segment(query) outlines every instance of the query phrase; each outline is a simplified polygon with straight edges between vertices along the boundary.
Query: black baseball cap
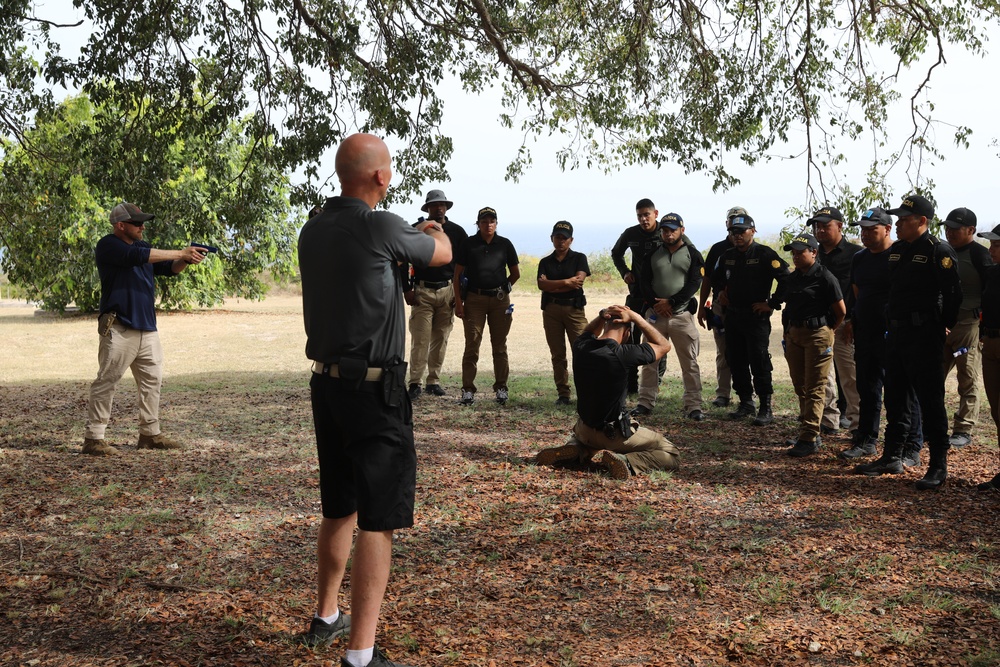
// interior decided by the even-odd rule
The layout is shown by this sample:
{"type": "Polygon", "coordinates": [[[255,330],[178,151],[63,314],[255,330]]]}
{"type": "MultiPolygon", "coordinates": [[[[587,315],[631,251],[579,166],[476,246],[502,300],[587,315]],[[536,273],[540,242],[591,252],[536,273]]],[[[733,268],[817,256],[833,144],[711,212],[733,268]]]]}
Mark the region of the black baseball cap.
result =
{"type": "Polygon", "coordinates": [[[490,207],[482,207],[478,212],[477,216],[477,220],[480,220],[486,217],[491,217],[497,220],[497,214],[494,208],[490,207]]]}
{"type": "Polygon", "coordinates": [[[573,238],[573,225],[567,221],[559,221],[554,225],[551,236],[561,235],[567,238],[573,238]]]}
{"type": "Polygon", "coordinates": [[[943,224],[950,228],[955,229],[966,227],[976,227],[977,223],[977,219],[975,213],[967,208],[961,207],[953,210],[949,213],[943,224]]]}
{"type": "Polygon", "coordinates": [[[820,209],[815,212],[811,218],[807,221],[806,225],[812,225],[816,223],[824,223],[834,220],[843,222],[843,216],[838,208],[829,206],[820,209]]]}
{"type": "Polygon", "coordinates": [[[730,228],[751,229],[755,229],[754,219],[750,216],[745,214],[735,216],[730,219],[730,228]]]}
{"type": "Polygon", "coordinates": [[[812,249],[818,249],[819,245],[818,241],[813,235],[806,233],[801,233],[794,238],[794,239],[784,246],[784,251],[812,249]]]}
{"type": "Polygon", "coordinates": [[[1000,225],[996,225],[991,231],[978,232],[977,236],[993,241],[994,240],[1000,240],[1000,225]]]}
{"type": "Polygon", "coordinates": [[[887,213],[900,217],[912,215],[916,215],[925,217],[929,220],[934,217],[934,205],[925,197],[918,195],[910,195],[905,197],[901,205],[894,209],[890,209],[887,213]]]}
{"type": "Polygon", "coordinates": [[[679,214],[673,213],[668,213],[662,217],[659,223],[659,229],[667,228],[672,229],[678,229],[684,226],[683,218],[679,214]]]}
{"type": "Polygon", "coordinates": [[[892,226],[892,220],[889,214],[883,209],[879,207],[873,207],[864,212],[858,221],[850,223],[853,226],[860,226],[863,228],[868,228],[880,225],[892,226]]]}

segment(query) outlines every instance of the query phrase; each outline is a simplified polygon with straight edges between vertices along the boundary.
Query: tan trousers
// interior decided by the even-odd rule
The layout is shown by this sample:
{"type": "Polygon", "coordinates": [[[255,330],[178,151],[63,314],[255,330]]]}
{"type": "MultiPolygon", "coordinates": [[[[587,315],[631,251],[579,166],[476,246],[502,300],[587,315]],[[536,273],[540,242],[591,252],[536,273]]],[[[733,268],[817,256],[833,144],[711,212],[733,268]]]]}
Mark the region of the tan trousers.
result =
{"type": "MultiPolygon", "coordinates": [[[[713,328],[712,331],[716,347],[716,355],[715,362],[717,374],[717,380],[716,397],[730,399],[732,388],[732,375],[726,357],[726,344],[724,331],[720,332],[718,328],[713,328]]],[[[724,307],[713,302],[711,311],[715,314],[722,317],[724,313],[724,307]]]]}
{"type": "Polygon", "coordinates": [[[476,392],[475,380],[477,373],[480,347],[485,327],[489,325],[495,379],[493,387],[494,391],[507,388],[509,376],[509,363],[506,342],[512,321],[512,315],[507,313],[510,302],[509,294],[500,299],[492,296],[478,295],[470,292],[464,302],[464,316],[465,348],[462,363],[462,391],[476,392]]]}
{"type": "MultiPolygon", "coordinates": [[[[659,316],[652,324],[657,330],[670,340],[673,349],[677,356],[684,386],[683,407],[685,415],[702,407],[702,383],[697,359],[700,347],[700,336],[694,315],[688,312],[684,312],[669,318],[659,316]]],[[[654,407],[659,389],[659,380],[657,372],[658,362],[642,366],[641,372],[638,403],[650,409],[654,407]]],[[[654,311],[650,309],[646,313],[647,320],[654,311]]]]}
{"type": "Polygon", "coordinates": [[[984,389],[990,406],[991,416],[995,424],[1000,430],[1000,338],[983,338],[981,354],[984,389]]]}
{"type": "Polygon", "coordinates": [[[834,332],[830,327],[825,326],[815,330],[811,330],[805,327],[790,327],[785,334],[785,355],[794,390],[799,402],[800,416],[800,428],[798,440],[812,442],[819,433],[821,419],[824,413],[824,404],[833,365],[834,332]]]}
{"type": "Polygon", "coordinates": [[[953,427],[955,433],[970,434],[977,421],[979,409],[979,392],[978,387],[980,364],[979,337],[979,320],[968,311],[960,311],[960,318],[945,340],[943,356],[943,369],[946,378],[952,368],[956,368],[956,378],[958,383],[959,407],[954,416],[953,427]],[[956,358],[954,352],[964,347],[969,350],[956,358]]]}
{"type": "Polygon", "coordinates": [[[131,369],[137,385],[139,394],[139,434],[153,436],[161,433],[158,415],[162,373],[163,355],[158,333],[131,329],[117,323],[112,326],[109,336],[101,336],[99,340],[99,373],[91,386],[87,411],[86,438],[98,440],[103,439],[110,416],[116,387],[127,369],[131,369]]]}
{"type": "Polygon", "coordinates": [[[844,415],[851,421],[851,429],[857,428],[859,421],[859,412],[860,396],[857,389],[856,364],[854,357],[854,345],[844,340],[844,328],[842,324],[836,331],[833,347],[833,359],[834,363],[830,365],[822,419],[822,423],[830,428],[840,429],[840,411],[837,405],[837,374],[839,374],[841,387],[843,391],[846,403],[846,411],[844,415]]]}
{"type": "Polygon", "coordinates": [[[439,376],[445,358],[449,336],[453,328],[454,316],[453,301],[454,293],[450,285],[437,289],[423,287],[418,284],[414,288],[414,304],[411,308],[409,323],[411,339],[410,368],[410,384],[420,384],[426,369],[428,385],[439,384],[439,376]]]}
{"type": "Polygon", "coordinates": [[[679,450],[661,434],[641,426],[635,421],[631,421],[633,434],[625,441],[619,432],[612,438],[607,437],[604,432],[590,427],[578,419],[574,429],[573,435],[567,444],[580,446],[583,452],[583,462],[589,462],[599,450],[608,450],[625,455],[632,469],[637,473],[647,473],[657,470],[673,471],[679,467],[679,450]]]}
{"type": "Polygon", "coordinates": [[[543,327],[550,352],[555,383],[559,397],[570,398],[570,389],[567,350],[567,338],[571,345],[584,331],[588,323],[584,308],[549,303],[543,311],[543,327]]]}

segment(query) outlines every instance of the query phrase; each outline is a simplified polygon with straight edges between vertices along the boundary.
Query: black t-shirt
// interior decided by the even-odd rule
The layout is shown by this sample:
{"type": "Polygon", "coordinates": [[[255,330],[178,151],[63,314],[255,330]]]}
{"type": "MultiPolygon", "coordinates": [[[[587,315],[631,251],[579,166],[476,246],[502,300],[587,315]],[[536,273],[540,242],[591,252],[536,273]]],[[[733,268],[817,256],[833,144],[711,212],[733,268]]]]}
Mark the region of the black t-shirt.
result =
{"type": "Polygon", "coordinates": [[[415,229],[400,217],[387,211],[373,211],[363,200],[349,197],[333,197],[328,199],[321,213],[310,219],[302,228],[297,246],[302,280],[303,312],[307,337],[306,356],[313,361],[336,363],[343,357],[366,359],[370,367],[380,367],[404,355],[405,333],[404,309],[397,262],[408,261],[418,266],[426,266],[432,259],[436,245],[433,238],[415,229]]]}
{"type": "MultiPolygon", "coordinates": [[[[539,261],[537,278],[545,275],[548,280],[562,280],[574,277],[579,272],[584,272],[587,276],[591,275],[587,256],[579,252],[569,250],[563,260],[559,261],[556,257],[555,252],[539,261]]],[[[562,299],[584,298],[584,291],[582,287],[577,289],[554,293],[542,292],[542,309],[547,304],[547,296],[562,299]]],[[[586,305],[584,301],[581,305],[586,305]]]]}
{"type": "MultiPolygon", "coordinates": [[[[705,261],[705,275],[710,277],[715,270],[722,255],[727,250],[734,247],[728,235],[725,239],[712,245],[708,252],[705,261]]],[[[717,291],[713,286],[712,293],[713,298],[717,295],[717,291]]]]}
{"type": "Polygon", "coordinates": [[[640,225],[634,225],[623,232],[611,250],[611,256],[614,264],[623,278],[627,273],[631,272],[636,280],[629,288],[630,293],[639,294],[638,274],[642,260],[650,253],[660,246],[662,242],[658,228],[650,232],[644,231],[640,225]],[[626,250],[631,250],[631,267],[625,263],[624,255],[626,250]]]}
{"type": "Polygon", "coordinates": [[[981,305],[982,313],[981,326],[993,329],[1000,329],[1000,265],[992,265],[986,269],[986,279],[983,292],[981,305]]]}
{"type": "Polygon", "coordinates": [[[600,429],[608,422],[616,421],[624,411],[627,398],[627,370],[655,362],[655,354],[649,343],[619,345],[616,341],[597,338],[589,331],[582,334],[573,344],[573,370],[578,399],[577,408],[581,420],[590,427],[600,429]]]}
{"type": "Polygon", "coordinates": [[[478,232],[460,245],[454,257],[455,264],[464,267],[464,274],[468,280],[468,287],[478,289],[495,289],[506,285],[508,278],[507,267],[517,266],[519,261],[513,245],[507,238],[496,235],[488,244],[478,232]]]}
{"type": "MultiPolygon", "coordinates": [[[[414,280],[438,283],[453,279],[455,262],[454,258],[449,264],[438,267],[414,268],[414,280]]],[[[466,231],[459,225],[450,221],[446,218],[442,227],[451,244],[453,254],[468,237],[466,231]]]]}
{"type": "Polygon", "coordinates": [[[749,312],[753,303],[766,302],[773,308],[778,307],[785,300],[786,282],[789,272],[788,263],[769,247],[753,241],[745,253],[734,247],[723,253],[712,275],[712,287],[719,291],[728,287],[729,303],[726,312],[749,312]],[[774,282],[778,283],[771,297],[771,287],[774,282]]]}
{"type": "Polygon", "coordinates": [[[873,253],[867,249],[862,249],[852,257],[851,286],[857,286],[857,293],[850,316],[855,336],[884,336],[886,329],[886,306],[888,302],[890,285],[888,262],[890,254],[888,250],[878,253],[873,253]]]}
{"type": "MultiPolygon", "coordinates": [[[[786,298],[785,315],[789,323],[827,316],[832,306],[843,299],[838,281],[831,272],[816,261],[804,274],[797,270],[792,271],[787,280],[788,289],[786,298]]],[[[827,323],[832,326],[832,319],[827,323]]]]}
{"type": "Polygon", "coordinates": [[[898,240],[889,248],[890,293],[888,303],[889,320],[917,323],[937,321],[947,327],[953,327],[956,322],[962,296],[957,266],[957,255],[949,244],[925,232],[922,236],[913,242],[898,240]]]}

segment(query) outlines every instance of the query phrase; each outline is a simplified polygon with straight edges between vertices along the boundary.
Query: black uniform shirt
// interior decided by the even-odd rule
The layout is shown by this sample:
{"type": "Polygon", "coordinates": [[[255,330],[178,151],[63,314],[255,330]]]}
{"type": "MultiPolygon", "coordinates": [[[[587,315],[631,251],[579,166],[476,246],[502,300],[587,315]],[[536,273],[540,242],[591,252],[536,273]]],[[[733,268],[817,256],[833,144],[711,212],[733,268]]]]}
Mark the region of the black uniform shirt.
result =
{"type": "MultiPolygon", "coordinates": [[[[562,261],[557,260],[555,252],[540,260],[538,268],[538,279],[544,274],[548,280],[562,280],[575,277],[578,272],[584,272],[587,276],[591,275],[587,256],[579,252],[568,250],[566,255],[562,261]]],[[[548,298],[570,299],[578,297],[584,298],[584,291],[582,287],[577,289],[555,293],[542,292],[542,309],[547,304],[548,298]]],[[[585,305],[585,300],[581,305],[585,305]]]]}
{"type": "Polygon", "coordinates": [[[638,273],[642,259],[662,244],[658,228],[650,232],[644,231],[641,226],[636,225],[626,229],[621,235],[611,251],[612,261],[622,277],[631,271],[636,282],[629,286],[630,293],[638,293],[638,273]],[[631,250],[631,267],[625,263],[624,254],[626,250],[631,250]]]}
{"type": "MultiPolygon", "coordinates": [[[[734,247],[728,234],[725,239],[712,245],[705,259],[705,269],[706,275],[710,277],[716,268],[720,259],[722,254],[727,250],[734,247]]],[[[713,298],[717,295],[717,291],[713,286],[712,293],[713,298]]]]}
{"type": "Polygon", "coordinates": [[[858,287],[852,310],[849,314],[854,330],[855,337],[872,335],[884,337],[886,329],[886,306],[888,302],[890,286],[890,277],[888,263],[890,253],[889,249],[879,253],[873,253],[865,248],[854,255],[852,262],[851,285],[858,287]]]}
{"type": "Polygon", "coordinates": [[[993,265],[988,268],[986,272],[986,279],[982,297],[982,312],[981,327],[1000,330],[1000,265],[993,265]]]}
{"type": "MultiPolygon", "coordinates": [[[[785,316],[788,322],[793,323],[827,316],[832,306],[843,299],[838,281],[833,274],[817,261],[803,274],[797,269],[791,272],[787,280],[787,290],[785,316]]],[[[828,324],[832,325],[832,321],[828,319],[828,324]]]]}
{"type": "Polygon", "coordinates": [[[753,303],[766,302],[773,308],[778,308],[785,299],[786,281],[789,274],[788,264],[770,247],[753,242],[745,253],[734,247],[724,252],[721,257],[712,277],[712,287],[718,291],[728,288],[729,311],[749,311],[753,303]],[[772,298],[770,289],[773,282],[778,282],[772,298]]]}
{"type": "Polygon", "coordinates": [[[913,243],[898,239],[889,249],[890,290],[888,304],[888,315],[890,322],[920,324],[935,320],[947,328],[954,327],[962,298],[961,287],[957,267],[957,257],[953,247],[926,232],[913,243]]]}
{"type": "Polygon", "coordinates": [[[615,340],[597,338],[587,330],[572,344],[574,381],[577,389],[577,411],[582,421],[592,428],[601,429],[605,423],[616,421],[624,413],[627,397],[627,370],[654,362],[655,354],[649,343],[619,345],[615,340]]]}
{"type": "MultiPolygon", "coordinates": [[[[414,280],[436,283],[449,281],[453,279],[455,259],[449,264],[437,267],[414,268],[414,280]]],[[[450,221],[446,218],[442,226],[444,232],[449,239],[454,253],[468,237],[466,231],[459,225],[450,221]]]]}
{"type": "Polygon", "coordinates": [[[456,264],[465,267],[464,273],[468,280],[468,287],[476,289],[488,290],[505,286],[508,281],[507,267],[517,266],[519,262],[514,246],[507,238],[495,235],[492,241],[488,244],[478,232],[460,245],[454,259],[456,264]]]}
{"type": "Polygon", "coordinates": [[[828,254],[821,243],[818,249],[817,261],[830,271],[838,281],[840,286],[842,295],[849,306],[853,305],[853,296],[850,287],[850,276],[853,257],[864,248],[860,245],[849,242],[845,236],[828,254]]]}

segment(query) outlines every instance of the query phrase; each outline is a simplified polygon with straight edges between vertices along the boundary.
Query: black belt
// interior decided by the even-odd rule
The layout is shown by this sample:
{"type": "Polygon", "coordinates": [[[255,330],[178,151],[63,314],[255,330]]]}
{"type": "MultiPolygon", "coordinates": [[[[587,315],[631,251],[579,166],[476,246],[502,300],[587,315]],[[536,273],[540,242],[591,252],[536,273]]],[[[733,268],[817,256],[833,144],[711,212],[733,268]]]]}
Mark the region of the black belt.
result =
{"type": "Polygon", "coordinates": [[[1000,329],[985,327],[980,327],[980,337],[991,338],[1000,338],[1000,329]]]}
{"type": "Polygon", "coordinates": [[[816,330],[828,325],[827,318],[823,316],[821,317],[815,317],[802,320],[790,320],[788,324],[790,327],[805,328],[812,330],[816,330]]]}
{"type": "Polygon", "coordinates": [[[442,282],[438,282],[418,281],[417,284],[422,287],[435,290],[443,288],[449,286],[451,283],[450,279],[442,282]]]}
{"type": "Polygon", "coordinates": [[[548,303],[557,305],[570,306],[575,306],[579,298],[560,298],[548,297],[548,303]]]}
{"type": "Polygon", "coordinates": [[[491,296],[496,297],[500,294],[502,290],[501,288],[485,289],[481,289],[469,287],[468,292],[484,296],[491,296]]]}

